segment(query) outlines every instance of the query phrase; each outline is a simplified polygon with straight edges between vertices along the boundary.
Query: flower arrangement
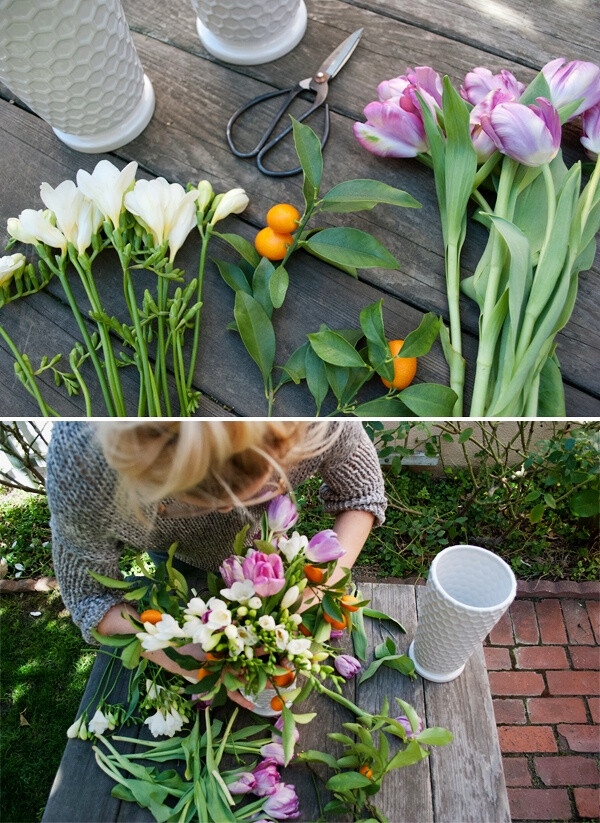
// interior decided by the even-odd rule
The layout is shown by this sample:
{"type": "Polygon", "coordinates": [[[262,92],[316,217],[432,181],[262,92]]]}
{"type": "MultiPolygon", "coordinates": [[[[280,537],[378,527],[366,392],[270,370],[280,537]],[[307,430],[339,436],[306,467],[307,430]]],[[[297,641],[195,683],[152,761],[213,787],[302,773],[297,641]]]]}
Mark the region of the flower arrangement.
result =
{"type": "Polygon", "coordinates": [[[527,88],[508,70],[495,74],[481,66],[468,73],[459,93],[430,66],[418,67],[377,86],[379,98],[365,107],[366,123],[355,123],[355,136],[365,149],[383,157],[417,157],[433,169],[443,234],[450,329],[440,326],[441,341],[450,370],[450,385],[458,396],[452,413],[462,415],[465,363],[462,354],[459,300],[461,291],[479,306],[479,345],[470,416],[561,416],[565,414],[563,389],[554,336],[567,323],[576,299],[578,275],[592,266],[596,247],[594,237],[600,226],[600,68],[592,63],[557,58],[546,65],[527,88]],[[467,205],[472,198],[480,208],[474,217],[489,229],[489,241],[473,275],[460,281],[460,255],[467,231],[467,205]],[[560,150],[563,124],[581,115],[582,143],[595,162],[587,183],[581,192],[581,162],[567,169],[560,150]]]}
{"type": "MultiPolygon", "coordinates": [[[[392,718],[387,699],[380,713],[372,716],[342,695],[343,683],[361,672],[367,649],[364,619],[393,620],[385,614],[370,608],[350,582],[349,572],[332,579],[333,568],[344,552],[333,530],[324,530],[309,538],[294,529],[299,513],[289,496],[279,496],[268,505],[258,534],[249,540],[247,527],[237,535],[232,553],[208,579],[209,598],[200,597],[172,565],[173,545],[168,560],[152,573],[142,565],[144,576],[131,581],[110,579],[94,573],[93,577],[104,585],[121,590],[125,600],[140,601],[140,620],[129,616],[133,633],[108,637],[95,635],[100,642],[118,649],[122,665],[131,671],[130,708],[100,702],[90,720],[87,709],[69,729],[70,737],[93,737],[105,747],[95,746],[97,763],[117,780],[119,795],[149,807],[157,819],[166,819],[167,790],[157,805],[156,785],[168,786],[153,767],[142,767],[136,759],[168,761],[182,752],[187,765],[185,776],[192,786],[177,778],[173,816],[193,802],[199,820],[244,820],[259,812],[266,821],[299,817],[298,799],[293,786],[283,782],[279,769],[296,757],[299,761],[325,763],[336,772],[326,783],[335,796],[326,812],[350,811],[358,820],[365,810],[380,820],[370,799],[390,770],[417,762],[429,753],[421,744],[444,745],[453,736],[444,729],[424,729],[411,707],[398,699],[402,714],[392,718]],[[317,713],[293,711],[314,691],[348,708],[355,718],[345,729],[359,739],[336,733],[331,737],[345,747],[339,758],[316,750],[297,752],[301,736],[298,727],[313,721],[317,713]],[[170,739],[152,744],[140,755],[121,755],[105,738],[105,731],[135,717],[131,702],[153,737],[165,736],[170,739]],[[276,718],[274,727],[264,723],[231,732],[235,712],[221,737],[222,724],[209,714],[229,698],[259,714],[276,718]],[[182,678],[167,672],[139,655],[159,649],[189,674],[182,678]],[[340,652],[333,641],[345,631],[350,631],[356,656],[340,652]],[[207,732],[200,734],[198,715],[188,738],[177,737],[199,711],[204,711],[207,732]],[[226,770],[218,767],[224,754],[236,754],[237,768],[226,770]],[[397,738],[403,751],[390,753],[384,734],[397,738]],[[125,790],[131,775],[145,784],[125,790]],[[259,755],[263,760],[249,764],[245,757],[259,755]],[[189,643],[199,644],[191,655],[189,643]],[[250,794],[260,799],[248,803],[250,794]]],[[[415,678],[413,662],[389,639],[375,650],[375,659],[361,679],[372,677],[382,664],[415,678]]]]}

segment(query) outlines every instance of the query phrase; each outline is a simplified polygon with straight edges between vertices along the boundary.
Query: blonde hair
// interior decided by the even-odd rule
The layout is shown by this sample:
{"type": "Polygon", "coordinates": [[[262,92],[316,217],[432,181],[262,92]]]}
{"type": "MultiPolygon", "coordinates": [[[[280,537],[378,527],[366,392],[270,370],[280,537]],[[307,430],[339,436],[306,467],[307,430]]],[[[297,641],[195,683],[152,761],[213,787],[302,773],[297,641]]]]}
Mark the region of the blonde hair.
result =
{"type": "Polygon", "coordinates": [[[325,451],[339,435],[342,426],[325,423],[294,421],[208,421],[204,420],[162,421],[123,421],[95,422],[95,430],[108,464],[119,473],[132,497],[140,502],[156,502],[164,498],[180,497],[204,507],[214,508],[220,505],[241,505],[239,497],[250,485],[274,470],[282,477],[289,488],[285,470],[296,463],[325,451]]]}

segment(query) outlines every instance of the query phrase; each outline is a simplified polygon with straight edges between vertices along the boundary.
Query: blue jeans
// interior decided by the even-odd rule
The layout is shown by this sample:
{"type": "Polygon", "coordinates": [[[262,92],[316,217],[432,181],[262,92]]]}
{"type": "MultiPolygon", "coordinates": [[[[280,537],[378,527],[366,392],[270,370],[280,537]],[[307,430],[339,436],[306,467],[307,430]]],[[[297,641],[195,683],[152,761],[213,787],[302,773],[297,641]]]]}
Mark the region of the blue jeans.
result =
{"type": "MultiPolygon", "coordinates": [[[[201,569],[175,557],[174,556],[172,566],[178,571],[187,579],[190,578],[194,580],[194,586],[200,595],[208,593],[206,578],[206,573],[201,569]]],[[[155,566],[165,562],[168,558],[168,552],[152,551],[148,550],[147,553],[155,566]]]]}

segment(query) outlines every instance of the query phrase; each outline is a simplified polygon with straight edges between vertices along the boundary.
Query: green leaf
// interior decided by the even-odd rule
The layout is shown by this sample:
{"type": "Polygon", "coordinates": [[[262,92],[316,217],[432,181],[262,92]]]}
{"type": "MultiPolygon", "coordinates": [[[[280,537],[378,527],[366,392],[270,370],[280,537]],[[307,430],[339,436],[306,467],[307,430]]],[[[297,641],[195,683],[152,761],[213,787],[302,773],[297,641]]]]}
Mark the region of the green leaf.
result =
{"type": "Polygon", "coordinates": [[[471,427],[470,427],[463,430],[459,436],[458,441],[461,444],[463,444],[469,440],[475,430],[471,427]]]}
{"type": "Polygon", "coordinates": [[[447,729],[440,727],[430,727],[432,728],[425,729],[419,734],[416,736],[416,740],[422,743],[433,745],[446,745],[454,739],[454,735],[447,729]]]}
{"type": "MultiPolygon", "coordinates": [[[[363,609],[359,607],[358,611],[353,614],[353,622],[351,636],[353,643],[354,654],[360,661],[366,661],[366,653],[368,643],[364,625],[363,609]]],[[[360,597],[360,593],[356,596],[360,597]]]]}
{"type": "Polygon", "coordinates": [[[91,628],[91,635],[102,645],[117,648],[126,646],[133,641],[135,634],[115,635],[110,636],[100,634],[95,628],[91,628]]]}
{"type": "Polygon", "coordinates": [[[360,268],[368,268],[377,267],[389,269],[399,269],[399,263],[383,245],[371,235],[358,229],[339,227],[323,229],[301,244],[309,250],[317,254],[325,260],[333,263],[360,268]]]}
{"type": "Polygon", "coordinates": [[[235,291],[242,290],[248,294],[252,294],[252,289],[248,280],[242,269],[238,266],[230,262],[223,260],[213,258],[213,262],[217,265],[222,278],[229,287],[235,291]]]}
{"type": "Polygon", "coordinates": [[[386,667],[391,668],[407,676],[412,676],[415,671],[414,662],[406,655],[396,655],[398,656],[387,657],[383,662],[386,667]]]}
{"type": "Polygon", "coordinates": [[[543,516],[546,507],[545,503],[541,503],[532,508],[529,517],[530,522],[534,524],[540,522],[543,516]]]}
{"type": "Polygon", "coordinates": [[[289,284],[289,276],[285,268],[280,265],[274,271],[269,281],[269,289],[270,299],[273,306],[276,309],[280,308],[284,301],[289,284]]]}
{"type": "Polygon", "coordinates": [[[338,765],[335,757],[328,753],[317,750],[308,750],[298,755],[298,760],[312,762],[319,762],[327,765],[333,769],[337,769],[338,765]]]}
{"type": "Polygon", "coordinates": [[[225,234],[214,232],[214,234],[222,239],[230,245],[247,261],[254,267],[256,267],[260,261],[260,257],[253,244],[244,238],[238,235],[225,233],[225,234]]]}
{"type": "Polygon", "coordinates": [[[239,555],[237,556],[244,554],[245,544],[245,540],[251,524],[246,524],[242,529],[238,531],[234,539],[233,548],[234,554],[239,555]]]}
{"type": "Polygon", "coordinates": [[[359,354],[347,340],[337,332],[328,330],[307,335],[312,348],[319,358],[328,363],[335,365],[349,367],[364,367],[365,363],[359,354]]]}
{"type": "Polygon", "coordinates": [[[584,489],[573,494],[569,501],[569,505],[572,513],[577,517],[592,517],[598,515],[599,507],[598,490],[590,489],[584,489]]]}
{"type": "Polygon", "coordinates": [[[440,326],[440,318],[431,312],[424,315],[418,328],[409,333],[405,339],[399,354],[400,357],[419,357],[427,354],[430,350],[438,335],[440,326]]]}
{"type": "Polygon", "coordinates": [[[270,281],[275,269],[273,265],[267,258],[263,257],[256,268],[252,280],[252,286],[253,296],[260,304],[265,311],[268,317],[271,318],[274,307],[270,295],[270,281]]]}
{"type": "Polygon", "coordinates": [[[132,669],[136,668],[139,662],[142,648],[140,640],[136,638],[131,641],[128,645],[124,647],[121,653],[121,662],[123,667],[127,669],[132,669]]]}
{"type": "Polygon", "coordinates": [[[317,196],[321,181],[323,166],[321,147],[319,138],[311,128],[292,117],[293,134],[296,151],[303,171],[304,179],[303,189],[307,208],[311,208],[317,196]]]}
{"type": "Polygon", "coordinates": [[[379,375],[391,382],[394,377],[394,366],[388,342],[385,334],[382,311],[383,299],[376,303],[369,305],[360,312],[360,326],[367,340],[368,355],[370,363],[379,375]]]}
{"type": "Polygon", "coordinates": [[[132,589],[136,586],[135,582],[116,579],[111,578],[97,573],[90,570],[87,570],[90,576],[100,583],[108,588],[123,589],[132,589]]]}
{"type": "Polygon", "coordinates": [[[317,355],[313,349],[309,344],[306,350],[305,361],[306,377],[307,385],[315,401],[316,407],[316,414],[319,415],[322,404],[329,390],[329,385],[325,369],[325,363],[317,355]]]}
{"type": "Polygon", "coordinates": [[[477,169],[477,157],[470,133],[469,110],[466,103],[454,88],[446,75],[443,80],[443,90],[442,101],[444,124],[447,138],[445,156],[445,178],[448,242],[461,242],[466,218],[466,209],[470,198],[477,169]]]}
{"type": "Polygon", "coordinates": [[[405,701],[397,697],[395,699],[398,704],[402,709],[410,724],[412,733],[416,732],[419,726],[420,719],[416,711],[412,705],[405,701]]]}
{"type": "Polygon", "coordinates": [[[412,416],[411,411],[397,396],[384,396],[374,400],[365,402],[354,409],[354,415],[367,418],[393,417],[403,418],[412,416]]]}
{"type": "Polygon", "coordinates": [[[343,621],[343,616],[337,600],[336,601],[330,592],[326,592],[322,600],[323,610],[329,617],[339,622],[343,621]]]}
{"type": "Polygon", "coordinates": [[[407,766],[415,763],[427,757],[429,753],[425,750],[423,750],[416,739],[412,739],[404,750],[397,753],[388,764],[388,770],[407,766]]]}
{"type": "Polygon", "coordinates": [[[374,660],[363,674],[358,684],[359,685],[371,678],[378,670],[383,663],[383,658],[374,660]]]}
{"type": "Polygon", "coordinates": [[[382,643],[377,645],[374,650],[374,655],[375,659],[379,660],[390,655],[390,653],[396,652],[394,647],[394,652],[390,652],[385,641],[382,643]]]}
{"type": "Polygon", "coordinates": [[[138,600],[146,595],[149,587],[149,585],[145,585],[124,593],[124,598],[129,601],[132,600],[138,600]]]}
{"type": "Polygon", "coordinates": [[[413,412],[418,416],[428,419],[432,417],[445,417],[452,416],[454,405],[457,399],[456,393],[448,387],[440,384],[428,383],[421,383],[408,386],[398,394],[398,398],[413,412]]]}
{"type": "Polygon", "coordinates": [[[389,621],[393,623],[399,628],[402,633],[406,633],[406,629],[394,618],[378,610],[371,609],[371,608],[364,607],[363,610],[364,615],[374,619],[384,620],[389,621]]]}
{"type": "Polygon", "coordinates": [[[371,780],[365,776],[357,772],[345,772],[331,777],[326,783],[326,787],[332,791],[346,791],[371,785],[371,780]]]}
{"type": "Polygon", "coordinates": [[[266,383],[273,368],[276,343],[274,330],[270,320],[260,303],[251,296],[242,291],[237,291],[235,299],[234,315],[240,335],[248,352],[259,368],[266,383]]]}
{"type": "Polygon", "coordinates": [[[279,385],[283,385],[288,382],[292,381],[297,384],[306,377],[306,352],[309,347],[308,340],[296,349],[288,359],[284,366],[280,367],[284,373],[281,378],[279,385]]]}
{"type": "Polygon", "coordinates": [[[348,382],[350,369],[346,367],[331,365],[333,364],[325,363],[325,370],[328,382],[338,402],[340,402],[348,382]]]}
{"type": "Polygon", "coordinates": [[[288,765],[292,758],[294,753],[294,744],[295,746],[294,731],[296,726],[293,713],[284,704],[282,710],[283,724],[282,737],[282,741],[284,752],[284,765],[288,765]]]}
{"type": "Polygon", "coordinates": [[[378,204],[383,203],[401,207],[420,208],[421,204],[406,192],[373,179],[356,179],[343,182],[333,187],[323,198],[318,205],[321,211],[341,213],[371,209],[378,204]]]}
{"type": "Polygon", "coordinates": [[[534,103],[537,97],[543,97],[547,99],[551,99],[551,94],[549,86],[544,74],[540,71],[526,88],[519,99],[520,104],[528,105],[534,103]]]}

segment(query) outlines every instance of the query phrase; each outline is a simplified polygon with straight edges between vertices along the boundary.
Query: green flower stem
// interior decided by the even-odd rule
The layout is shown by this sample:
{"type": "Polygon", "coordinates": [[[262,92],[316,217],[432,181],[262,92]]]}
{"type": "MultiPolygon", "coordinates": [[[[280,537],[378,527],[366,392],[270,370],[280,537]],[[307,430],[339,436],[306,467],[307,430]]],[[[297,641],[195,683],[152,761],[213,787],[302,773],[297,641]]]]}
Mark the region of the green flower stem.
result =
{"type": "Polygon", "coordinates": [[[449,242],[446,248],[446,279],[450,329],[450,338],[453,349],[458,353],[459,357],[452,357],[449,363],[450,371],[450,387],[457,393],[457,400],[453,409],[453,416],[462,416],[465,373],[465,362],[462,356],[462,348],[460,314],[460,248],[456,242],[449,242]]]}
{"type": "Polygon", "coordinates": [[[41,412],[44,417],[55,416],[60,416],[58,412],[53,409],[45,402],[37,385],[37,383],[29,365],[25,360],[2,325],[0,323],[0,334],[8,346],[20,367],[25,387],[38,403],[41,412]]]}
{"type": "Polygon", "coordinates": [[[265,393],[267,400],[268,405],[267,416],[270,417],[273,415],[274,400],[275,394],[273,384],[272,374],[270,374],[266,382],[265,387],[265,393]]]}
{"type": "MultiPolygon", "coordinates": [[[[197,280],[196,302],[200,303],[202,299],[203,285],[208,244],[214,227],[210,223],[206,225],[205,233],[199,224],[199,230],[201,235],[202,241],[197,280]]],[[[189,392],[193,381],[198,350],[201,320],[201,311],[202,307],[200,307],[195,316],[192,348],[190,358],[186,383],[189,392]]]]}
{"type": "Polygon", "coordinates": [[[57,267],[45,252],[44,247],[39,245],[35,248],[48,267],[55,272],[60,282],[78,326],[84,342],[96,371],[108,414],[115,417],[117,413],[107,382],[106,376],[103,370],[95,349],[67,278],[66,271],[66,257],[62,257],[57,267]]]}
{"type": "Polygon", "coordinates": [[[165,406],[165,410],[166,416],[171,416],[172,412],[168,388],[166,361],[167,351],[167,347],[165,347],[165,318],[168,296],[169,282],[168,278],[159,276],[157,285],[158,313],[158,348],[154,373],[156,386],[160,386],[165,406]]]}
{"type": "Polygon", "coordinates": [[[182,333],[179,331],[174,331],[173,335],[174,357],[174,368],[179,399],[181,416],[189,416],[190,412],[188,404],[188,396],[185,367],[182,346],[182,333]]]}
{"type": "MultiPolygon", "coordinates": [[[[120,378],[108,330],[102,321],[98,319],[97,324],[102,346],[105,368],[110,389],[117,416],[126,416],[127,412],[120,378]]],[[[104,313],[91,269],[90,262],[85,260],[84,256],[78,256],[75,248],[70,243],[69,248],[69,257],[78,273],[93,311],[99,314],[104,313]]]]}
{"type": "Polygon", "coordinates": [[[76,352],[72,352],[70,359],[70,366],[74,374],[84,399],[87,417],[92,417],[93,415],[90,397],[87,387],[75,363],[75,356],[76,352]]]}
{"type": "Polygon", "coordinates": [[[538,416],[539,393],[540,383],[540,373],[538,372],[533,379],[529,388],[527,396],[525,399],[525,406],[523,416],[532,418],[538,416]]]}
{"type": "Polygon", "coordinates": [[[478,189],[495,168],[502,158],[500,151],[495,151],[488,160],[483,163],[478,170],[475,176],[473,184],[472,195],[474,197],[478,189]]]}
{"type": "Polygon", "coordinates": [[[586,200],[582,213],[581,222],[581,230],[583,231],[587,222],[593,203],[598,186],[600,182],[600,153],[597,158],[595,166],[586,188],[587,189],[586,200]]]}
{"type": "MultiPolygon", "coordinates": [[[[489,242],[492,243],[492,249],[489,275],[485,293],[484,306],[480,316],[480,327],[479,344],[474,385],[470,415],[474,417],[484,416],[490,376],[500,330],[490,328],[490,319],[498,299],[498,289],[501,277],[504,252],[503,241],[495,227],[491,225],[489,242]]],[[[501,172],[497,198],[494,214],[503,217],[507,216],[512,185],[518,164],[509,157],[505,157],[501,172]]]]}
{"type": "Polygon", "coordinates": [[[329,689],[320,681],[315,677],[311,675],[314,688],[321,693],[326,695],[330,698],[349,710],[359,718],[372,718],[371,714],[361,709],[349,700],[337,693],[329,689]]]}

